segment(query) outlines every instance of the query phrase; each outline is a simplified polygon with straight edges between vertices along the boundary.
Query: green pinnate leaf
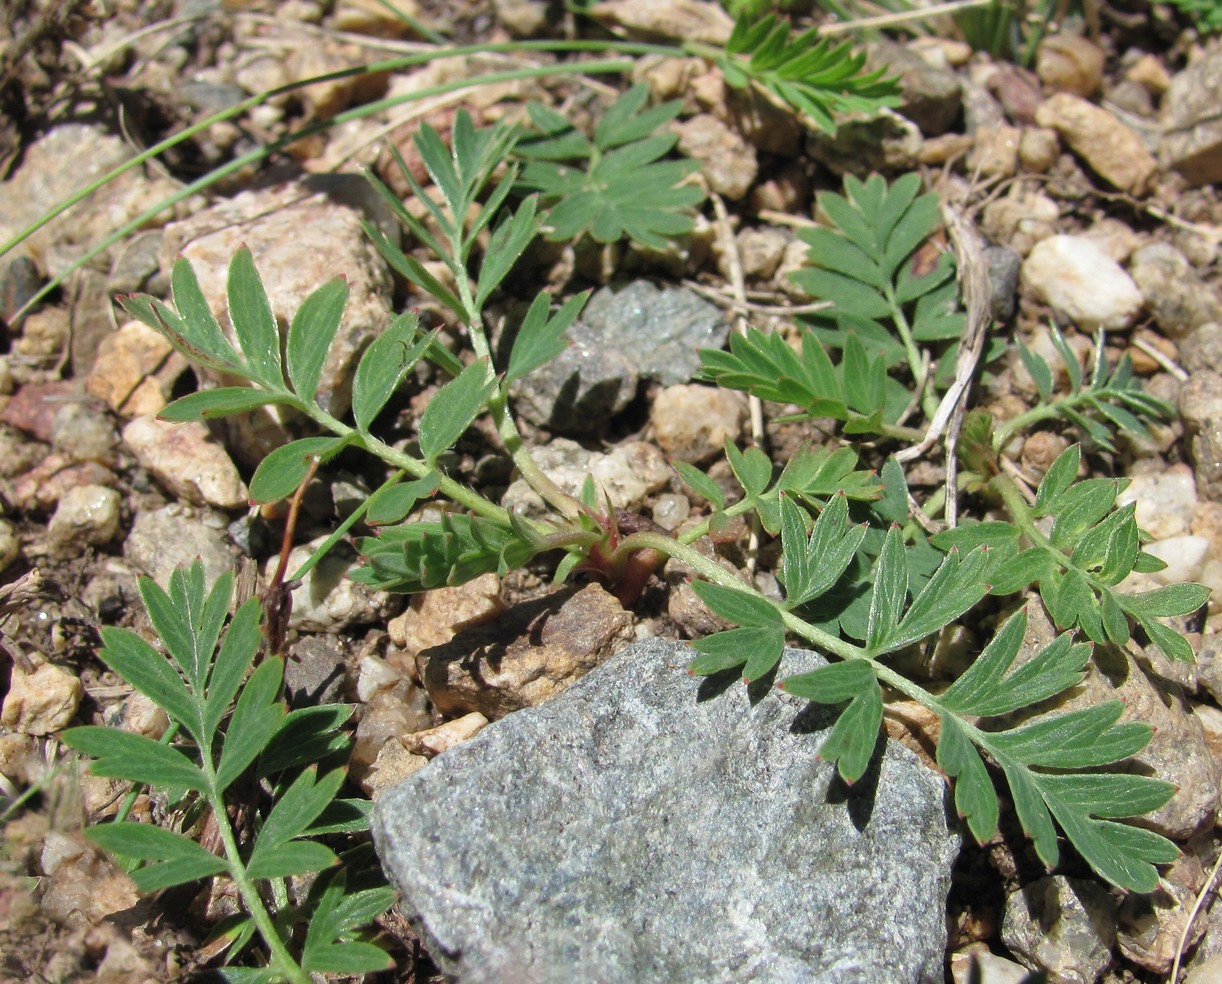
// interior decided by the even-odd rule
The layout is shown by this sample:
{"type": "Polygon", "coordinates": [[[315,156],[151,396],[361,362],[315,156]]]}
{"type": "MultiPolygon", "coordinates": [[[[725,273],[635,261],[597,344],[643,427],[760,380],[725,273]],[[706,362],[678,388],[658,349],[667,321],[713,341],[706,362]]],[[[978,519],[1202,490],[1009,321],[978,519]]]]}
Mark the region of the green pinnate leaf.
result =
{"type": "Polygon", "coordinates": [[[450,449],[484,409],[496,386],[496,380],[492,377],[487,360],[478,360],[464,369],[462,373],[439,390],[430,401],[420,421],[419,434],[421,454],[432,466],[441,454],[450,449]]]}
{"type": "Polygon", "coordinates": [[[186,676],[190,689],[196,691],[202,689],[206,668],[224,619],[233,582],[232,574],[226,572],[218,581],[214,589],[216,596],[210,605],[206,603],[203,565],[197,561],[190,568],[178,567],[171,574],[168,594],[149,578],[141,579],[138,584],[140,594],[153,625],[171,657],[186,676]]]}
{"type": "Polygon", "coordinates": [[[393,963],[388,954],[369,943],[351,939],[354,930],[370,922],[395,902],[395,890],[383,886],[348,893],[345,870],[340,870],[320,876],[312,893],[315,902],[302,953],[302,968],[311,972],[356,975],[388,969],[393,963]]]}
{"type": "Polygon", "coordinates": [[[235,781],[265,748],[282,724],[286,711],[280,696],[283,679],[283,661],[274,656],[265,659],[250,676],[242,689],[234,709],[217,769],[216,782],[217,791],[222,792],[235,781]]]}
{"type": "MultiPolygon", "coordinates": [[[[493,232],[480,270],[475,299],[476,307],[481,309],[488,299],[504,280],[538,231],[541,222],[536,214],[537,199],[530,195],[514,214],[503,221],[493,232]]],[[[512,182],[507,181],[500,186],[507,194],[512,182]]],[[[486,213],[491,215],[495,207],[485,206],[486,213]]]]}
{"type": "Polygon", "coordinates": [[[1083,790],[1071,781],[1088,777],[1039,774],[1039,782],[1045,797],[1063,830],[1087,863],[1105,880],[1133,891],[1147,893],[1157,889],[1160,878],[1154,864],[1168,864],[1179,858],[1179,851],[1169,840],[1153,832],[1098,817],[1135,815],[1153,808],[1146,805],[1160,798],[1164,804],[1175,792],[1171,784],[1150,779],[1149,793],[1126,799],[1132,788],[1126,780],[1145,778],[1105,774],[1098,776],[1103,780],[1123,780],[1105,791],[1107,804],[1096,810],[1091,807],[1102,798],[1097,790],[1083,790]],[[1117,803],[1131,803],[1119,813],[1114,811],[1117,803]]]}
{"type": "Polygon", "coordinates": [[[800,355],[777,333],[766,334],[750,327],[745,334],[734,333],[730,337],[730,351],[706,349],[701,351],[701,378],[726,388],[745,391],[764,400],[799,405],[810,417],[828,417],[846,421],[852,417],[845,400],[843,383],[822,345],[811,332],[803,332],[800,355]]]}
{"type": "Polygon", "coordinates": [[[321,843],[306,840],[280,844],[260,851],[264,842],[260,839],[256,844],[256,850],[249,861],[247,874],[252,878],[259,879],[283,878],[320,871],[338,863],[338,858],[333,850],[321,843]]]}
{"type": "Polygon", "coordinates": [[[217,653],[209,674],[207,693],[202,716],[202,731],[204,735],[214,734],[222,721],[257,653],[262,638],[260,627],[262,608],[258,600],[253,598],[240,607],[231,621],[223,643],[217,653]]]}
{"type": "Polygon", "coordinates": [[[249,249],[243,246],[235,253],[229,268],[227,295],[230,318],[234,332],[252,375],[261,385],[272,390],[283,390],[284,384],[281,357],[280,333],[265,289],[249,249]]]}
{"type": "Polygon", "coordinates": [[[802,512],[787,496],[781,499],[781,526],[783,550],[783,581],[786,591],[786,607],[795,608],[823,595],[837,583],[854,559],[866,534],[865,524],[848,525],[847,497],[842,493],[832,497],[813,525],[808,538],[802,512]]]}
{"type": "Polygon", "coordinates": [[[770,672],[780,660],[784,647],[784,630],[779,625],[737,628],[715,633],[694,641],[691,645],[701,655],[689,663],[689,671],[696,675],[710,675],[743,665],[742,676],[745,681],[757,680],[770,672]]]}
{"type": "Polygon", "coordinates": [[[1189,663],[1194,661],[1195,655],[1190,644],[1180,633],[1161,623],[1149,618],[1138,619],[1143,630],[1154,644],[1171,660],[1180,662],[1189,663]]]}
{"type": "Polygon", "coordinates": [[[1147,812],[1164,804],[1173,792],[1171,785],[1144,777],[1098,770],[1142,751],[1152,732],[1144,723],[1119,721],[1124,706],[1117,700],[1048,714],[1008,728],[983,730],[965,725],[963,716],[988,718],[1023,710],[1079,684],[1091,650],[1064,634],[1014,669],[1027,625],[1025,609],[1006,621],[977,660],[937,700],[942,726],[938,763],[957,779],[956,800],[974,835],[985,840],[996,827],[996,807],[986,802],[980,769],[971,759],[976,743],[1000,766],[1010,788],[1019,818],[1043,862],[1054,866],[1060,857],[1053,817],[1072,844],[1097,873],[1115,885],[1148,892],[1158,880],[1152,865],[1175,858],[1175,847],[1157,835],[1110,821],[1147,812]],[[1120,859],[1115,854],[1128,844],[1132,852],[1120,859]],[[1093,770],[1083,775],[1063,770],[1093,770]]]}
{"type": "Polygon", "coordinates": [[[292,496],[309,473],[315,462],[324,463],[340,451],[347,443],[346,438],[325,436],[300,439],[275,449],[265,457],[256,470],[249,487],[252,501],[260,503],[276,502],[292,496]]]}
{"type": "Polygon", "coordinates": [[[706,581],[692,581],[691,586],[702,602],[713,612],[730,622],[743,627],[782,627],[781,614],[774,605],[745,585],[741,589],[732,588],[706,581]]]}
{"type": "Polygon", "coordinates": [[[688,463],[677,460],[671,463],[678,473],[680,478],[686,486],[710,502],[716,510],[721,510],[725,508],[725,499],[724,494],[719,485],[708,475],[688,463]]]}
{"type": "Polygon", "coordinates": [[[894,634],[902,611],[906,603],[908,587],[908,568],[901,534],[898,526],[893,525],[887,534],[877,563],[875,567],[866,640],[868,649],[874,653],[880,652],[885,648],[888,637],[894,634]]]}
{"type": "Polygon", "coordinates": [[[221,873],[227,869],[226,860],[209,852],[187,836],[150,824],[120,822],[91,827],[86,836],[108,852],[155,863],[139,868],[131,875],[139,892],[148,893],[221,873]]]}
{"type": "Polygon", "coordinates": [[[1166,586],[1140,593],[1120,596],[1119,601],[1126,611],[1138,618],[1145,619],[1188,615],[1198,610],[1208,601],[1210,592],[1208,588],[1199,584],[1183,583],[1166,586]]]}
{"type": "Polygon", "coordinates": [[[512,346],[503,382],[507,385],[523,377],[553,359],[565,350],[568,344],[566,332],[576,320],[589,297],[589,291],[584,291],[567,300],[554,315],[550,313],[551,296],[545,291],[538,294],[528,310],[512,346]]]}
{"type": "Polygon", "coordinates": [[[352,705],[333,704],[296,708],[285,716],[276,732],[259,753],[256,774],[261,778],[277,775],[291,769],[330,760],[337,752],[342,753],[348,748],[348,742],[341,728],[352,716],[354,709],[352,705]]]}
{"type": "Polygon", "coordinates": [[[396,318],[387,329],[376,338],[362,356],[354,375],[353,384],[352,407],[357,429],[367,434],[371,424],[397,390],[406,376],[424,355],[436,336],[436,332],[420,336],[417,314],[410,312],[396,318]]]}
{"type": "Polygon", "coordinates": [[[872,667],[865,661],[854,660],[828,664],[813,671],[789,677],[777,684],[786,692],[798,697],[825,704],[848,703],[833,726],[819,751],[819,758],[837,764],[839,773],[846,783],[853,783],[864,774],[872,758],[878,741],[883,712],[882,695],[872,667]]]}
{"type": "Polygon", "coordinates": [[[1052,399],[1053,387],[1053,378],[1052,371],[1047,362],[1039,355],[1020,342],[1018,342],[1018,351],[1022,362],[1035,385],[1041,401],[1047,402],[1052,399]]]}
{"type": "Polygon", "coordinates": [[[207,789],[207,781],[199,767],[180,751],[142,736],[116,729],[97,726],[81,726],[64,733],[64,743],[94,758],[90,768],[94,775],[146,783],[163,788],[180,787],[200,791],[207,789]]]}
{"type": "Polygon", "coordinates": [[[742,452],[728,440],[725,446],[725,453],[734,474],[748,497],[757,498],[763,495],[772,480],[772,464],[767,455],[758,448],[753,446],[742,452]]]}
{"type": "Polygon", "coordinates": [[[313,402],[330,347],[338,331],[349,294],[349,286],[343,278],[335,278],[312,292],[301,305],[291,322],[286,343],[288,374],[295,392],[306,402],[313,402]]]}
{"type": "Polygon", "coordinates": [[[693,225],[688,210],[703,200],[705,194],[696,186],[682,182],[699,167],[689,160],[661,160],[676,145],[676,134],[654,132],[679,113],[679,103],[670,103],[642,112],[649,88],[641,83],[629,89],[602,115],[592,145],[546,111],[531,109],[532,121],[543,126],[540,139],[525,138],[514,150],[526,163],[518,183],[523,189],[539,192],[541,202],[547,209],[548,239],[561,242],[587,235],[599,243],[611,243],[627,237],[648,248],[665,249],[669,238],[690,231],[693,225]]]}
{"type": "Polygon", "coordinates": [[[176,312],[159,301],[146,295],[134,295],[118,298],[121,304],[131,315],[165,336],[176,348],[195,363],[215,369],[245,374],[242,360],[225,337],[203,294],[194,270],[189,261],[180,256],[172,269],[171,286],[176,312]]]}
{"type": "Polygon", "coordinates": [[[434,471],[426,477],[402,484],[385,487],[379,490],[370,498],[366,512],[366,522],[372,526],[379,526],[401,522],[411,511],[419,501],[433,496],[439,488],[439,475],[434,471]]]}
{"type": "Polygon", "coordinates": [[[848,447],[833,448],[823,447],[813,449],[804,446],[798,450],[786,464],[776,484],[777,489],[794,495],[813,505],[819,505],[839,493],[851,500],[876,501],[884,495],[878,478],[873,472],[857,469],[858,459],[856,452],[848,447]]]}
{"type": "Polygon", "coordinates": [[[791,38],[789,22],[772,14],[761,19],[745,16],[739,18],[723,53],[714,57],[731,87],[742,88],[753,83],[763,88],[825,132],[835,134],[837,114],[858,112],[872,116],[887,107],[898,105],[898,87],[895,79],[885,77],[884,71],[864,72],[865,54],[854,52],[850,44],[833,45],[827,38],[820,39],[813,29],[791,38]]]}
{"type": "Polygon", "coordinates": [[[983,760],[954,715],[943,713],[940,717],[940,732],[936,754],[937,765],[954,779],[955,802],[957,811],[965,820],[978,843],[983,844],[992,838],[996,832],[1000,813],[997,796],[983,760]]]}
{"type": "Polygon", "coordinates": [[[439,522],[413,522],[381,529],[378,536],[359,539],[356,544],[365,566],[348,574],[352,580],[382,590],[411,593],[464,583],[484,573],[497,572],[523,564],[545,546],[530,539],[519,529],[475,517],[448,514],[439,522]]]}
{"type": "Polygon", "coordinates": [[[271,877],[256,873],[256,862],[264,855],[286,845],[302,834],[336,796],[344,780],[344,771],[336,769],[319,778],[314,769],[305,769],[279,796],[276,803],[264,821],[247,867],[252,877],[271,877]]]}
{"type": "Polygon", "coordinates": [[[1108,515],[1117,497],[1127,484],[1124,480],[1100,478],[1082,481],[1063,492],[1049,508],[1054,520],[1050,538],[1055,545],[1063,549],[1071,548],[1090,529],[1108,515]]]}
{"type": "Polygon", "coordinates": [[[1081,445],[1074,444],[1061,453],[1047,471],[1037,490],[1034,511],[1036,515],[1048,515],[1052,510],[1052,506],[1071,486],[1076,480],[1081,462],[1081,445]]]}
{"type": "Polygon", "coordinates": [[[198,708],[179,674],[167,660],[142,638],[129,630],[106,626],[99,631],[105,647],[98,654],[102,661],[138,690],[166,711],[169,716],[186,727],[196,736],[201,729],[198,708]]]}
{"type": "Polygon", "coordinates": [[[290,402],[287,395],[269,393],[263,390],[240,386],[202,390],[173,401],[158,414],[159,419],[175,422],[218,419],[235,414],[248,412],[265,406],[290,402]]]}
{"type": "Polygon", "coordinates": [[[951,550],[918,594],[895,628],[885,638],[881,648],[890,651],[913,644],[940,630],[960,617],[984,597],[990,587],[983,578],[988,560],[984,548],[977,548],[961,560],[957,550],[951,550]]]}

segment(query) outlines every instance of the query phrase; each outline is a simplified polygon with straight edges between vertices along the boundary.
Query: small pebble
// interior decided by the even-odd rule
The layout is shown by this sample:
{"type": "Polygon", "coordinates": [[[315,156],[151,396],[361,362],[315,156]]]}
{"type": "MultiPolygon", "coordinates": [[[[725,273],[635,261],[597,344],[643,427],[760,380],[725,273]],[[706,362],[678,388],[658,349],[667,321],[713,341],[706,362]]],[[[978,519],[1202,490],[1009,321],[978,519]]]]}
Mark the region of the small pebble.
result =
{"type": "Polygon", "coordinates": [[[14,525],[6,520],[0,520],[0,572],[6,570],[17,558],[20,554],[20,545],[14,525]]]}
{"type": "Polygon", "coordinates": [[[223,509],[238,509],[248,505],[249,494],[225,448],[213,441],[206,426],[201,423],[170,423],[150,416],[136,417],[123,429],[123,442],[140,463],[170,492],[196,505],[209,505],[223,509]]]}
{"type": "Polygon", "coordinates": [[[87,547],[103,545],[110,542],[119,534],[121,496],[112,489],[95,485],[85,485],[69,489],[61,498],[48,526],[48,536],[52,552],[60,556],[73,556],[82,553],[87,547]]]}
{"type": "Polygon", "coordinates": [[[651,421],[658,444],[670,458],[696,464],[718,456],[727,440],[736,441],[746,417],[746,403],[741,394],[730,390],[693,384],[667,387],[658,394],[651,409],[651,421]]]}
{"type": "Polygon", "coordinates": [[[98,409],[82,402],[69,402],[59,409],[53,418],[51,441],[54,448],[76,461],[94,460],[107,462],[119,440],[116,429],[110,419],[98,409]]]}
{"type": "Polygon", "coordinates": [[[1105,56],[1101,49],[1086,38],[1070,34],[1055,34],[1045,37],[1040,43],[1036,58],[1036,71],[1042,82],[1051,90],[1067,92],[1083,97],[1089,97],[1098,91],[1103,79],[1105,56]]]}
{"type": "Polygon", "coordinates": [[[1075,323],[1081,330],[1092,332],[1100,327],[1109,330],[1125,328],[1132,324],[1144,301],[1141,291],[1121,266],[1093,242],[1082,236],[1056,235],[1035,245],[1023,265],[1022,278],[1039,298],[1075,323]]]}
{"type": "Polygon", "coordinates": [[[11,668],[9,688],[0,711],[0,724],[17,732],[29,735],[42,736],[64,729],[73,719],[84,695],[84,686],[77,675],[59,666],[46,662],[39,654],[31,654],[33,670],[29,673],[16,664],[11,668]]]}

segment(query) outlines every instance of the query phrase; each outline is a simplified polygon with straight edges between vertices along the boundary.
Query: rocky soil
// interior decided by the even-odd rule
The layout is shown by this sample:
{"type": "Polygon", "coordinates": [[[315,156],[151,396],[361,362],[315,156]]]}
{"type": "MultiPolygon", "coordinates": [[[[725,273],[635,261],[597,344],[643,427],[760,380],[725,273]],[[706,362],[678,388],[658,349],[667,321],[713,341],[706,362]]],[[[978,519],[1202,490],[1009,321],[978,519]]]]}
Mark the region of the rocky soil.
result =
{"type": "MultiPolygon", "coordinates": [[[[871,43],[871,60],[902,76],[904,105],[876,120],[846,123],[835,138],[805,133],[787,116],[735,114],[720,75],[700,60],[642,59],[635,74],[661,99],[683,99],[679,147],[700,162],[712,198],[692,235],[673,251],[538,249],[527,255],[518,302],[539,288],[596,290],[564,356],[522,385],[515,406],[545,471],[574,494],[591,472],[614,504],[673,531],[703,510],[667,462],[684,460],[728,481],[721,445],[752,434],[746,398],[691,382],[697,348],[724,345],[737,310],[762,329],[788,332],[811,301],[787,277],[806,257],[794,231],[812,220],[815,193],[840,189],[843,174],[918,172],[988,239],[997,340],[1021,339],[1063,370],[1046,325],[1054,317],[1078,352],[1103,327],[1112,361],[1127,351],[1147,389],[1178,407],[1178,417],[1089,460],[1095,473],[1123,475],[1168,583],[1195,580],[1222,591],[1222,201],[1222,43],[1199,37],[1170,9],[1140,0],[1099,3],[1100,31],[1072,18],[1045,38],[1029,70],[973,51],[946,26],[871,43]]],[[[251,508],[246,484],[263,454],[295,434],[293,422],[249,418],[217,426],[164,424],[157,411],[205,381],[156,332],[126,320],[111,296],[137,290],[165,296],[174,257],[190,257],[214,306],[221,307],[226,264],[240,244],[250,246],[280,316],[337,271],[347,276],[353,298],[319,393],[342,406],[357,356],[395,312],[414,305],[435,325],[446,313],[393,277],[364,236],[362,222],[398,228],[358,173],[366,166],[394,182],[388,144],[406,153],[421,118],[446,133],[459,105],[489,124],[535,98],[592,118],[610,101],[605,82],[505,82],[381,111],[293,142],[268,165],[239,165],[218,185],[148,219],[142,213],[198,177],[307,122],[496,65],[474,57],[407,72],[358,75],[271,98],[234,121],[209,125],[156,161],[133,169],[0,257],[0,583],[25,585],[7,600],[0,722],[0,979],[119,982],[180,979],[208,964],[202,943],[224,906],[206,890],[139,899],[128,877],[82,839],[82,825],[113,815],[122,787],[69,769],[56,735],[71,724],[101,722],[159,736],[165,716],[107,672],[95,655],[104,624],[147,629],[135,584],[201,557],[211,576],[249,561],[264,575],[274,566],[286,519],[281,507],[251,508]],[[42,285],[130,221],[136,225],[29,311],[21,309],[42,285]],[[19,581],[36,567],[42,587],[19,581]]],[[[556,719],[572,713],[557,695],[640,639],[649,653],[720,627],[699,605],[682,570],[667,566],[631,612],[596,583],[550,592],[548,570],[491,576],[415,599],[367,592],[342,577],[355,557],[338,550],[294,592],[287,685],[293,703],[345,700],[358,704],[350,780],[374,800],[497,720],[557,698],[556,719]]],[[[102,173],[208,114],[278,85],[409,51],[416,35],[375,0],[123,0],[108,4],[22,0],[0,13],[0,244],[102,173]]],[[[928,919],[946,980],[967,981],[974,956],[987,982],[1019,981],[1030,967],[1065,982],[1165,981],[1179,958],[1193,984],[1222,980],[1222,909],[1212,909],[1222,757],[1222,607],[1182,624],[1198,655],[1195,666],[1172,666],[1151,647],[1118,654],[1094,681],[1158,728],[1146,764],[1181,790],[1150,822],[1184,852],[1148,898],[1114,892],[1073,861],[1046,873],[1004,810],[1001,837],[979,849],[968,838],[934,894],[947,919],[928,919]]],[[[575,23],[543,0],[395,1],[421,24],[457,41],[559,36],[575,23]]],[[[296,538],[302,559],[384,478],[368,462],[344,457],[309,488],[296,538]]],[[[509,506],[544,508],[478,422],[449,462],[453,472],[509,506]]],[[[716,21],[713,7],[611,0],[593,5],[597,20],[624,37],[665,36],[664,8],[716,21]]],[[[1031,405],[1036,387],[1009,348],[988,366],[974,400],[1006,419],[1031,405]]],[[[397,909],[381,926],[397,965],[382,981],[439,981],[438,969],[397,909]]],[[[1053,425],[1006,451],[1034,482],[1072,435],[1053,425]]],[[[392,440],[409,440],[437,381],[421,372],[396,400],[392,440]]],[[[928,762],[927,720],[900,704],[887,729],[928,762]]],[[[777,462],[817,433],[809,424],[767,424],[763,437],[777,462]]],[[[936,460],[909,480],[933,488],[943,475],[936,460]]],[[[534,765],[508,758],[500,768],[538,782],[534,765]]],[[[742,542],[721,551],[741,564],[742,542]]]]}

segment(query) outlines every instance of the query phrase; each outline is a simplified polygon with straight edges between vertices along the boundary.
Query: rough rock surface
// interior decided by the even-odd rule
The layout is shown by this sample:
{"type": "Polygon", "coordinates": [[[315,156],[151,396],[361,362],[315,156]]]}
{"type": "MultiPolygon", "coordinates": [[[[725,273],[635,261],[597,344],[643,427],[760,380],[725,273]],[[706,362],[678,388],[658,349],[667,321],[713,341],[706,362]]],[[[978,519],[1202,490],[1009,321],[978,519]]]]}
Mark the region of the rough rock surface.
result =
{"type": "Polygon", "coordinates": [[[206,425],[198,422],[180,423],[167,422],[151,416],[134,418],[123,430],[123,443],[136,458],[169,492],[196,505],[208,505],[223,509],[239,509],[249,504],[249,493],[224,446],[213,440],[206,425]]]}
{"type": "MultiPolygon", "coordinates": [[[[672,475],[669,465],[657,447],[642,441],[630,441],[605,453],[588,451],[573,441],[561,438],[538,450],[534,455],[537,464],[547,476],[569,495],[579,497],[587,475],[593,477],[599,501],[608,500],[612,508],[632,510],[639,507],[646,496],[665,487],[672,475]]],[[[542,499],[523,479],[517,479],[508,488],[502,500],[504,508],[518,510],[527,515],[539,515],[548,511],[542,499]]]]}
{"type": "MultiPolygon", "coordinates": [[[[442,756],[382,797],[375,810],[374,833],[383,864],[403,894],[402,909],[423,932],[443,970],[459,982],[681,981],[696,982],[931,982],[943,980],[944,904],[959,837],[948,828],[944,784],[896,744],[890,742],[873,770],[850,790],[814,754],[829,720],[816,709],[765,687],[691,678],[684,669],[692,651],[680,644],[653,639],[631,647],[546,705],[516,713],[442,756]]],[[[790,651],[785,670],[805,670],[823,663],[815,654],[790,651]]]]}
{"type": "Polygon", "coordinates": [[[562,434],[585,434],[602,426],[608,417],[622,412],[636,395],[639,378],[654,379],[666,386],[688,381],[700,367],[699,348],[724,346],[730,329],[720,310],[685,288],[671,287],[660,289],[649,282],[638,279],[617,290],[602,288],[593,295],[579,321],[566,332],[572,344],[559,356],[514,386],[515,409],[527,419],[562,434]]]}
{"type": "Polygon", "coordinates": [[[1172,79],[1164,99],[1164,113],[1166,129],[1160,143],[1160,156],[1165,165],[1179,172],[1192,184],[1199,185],[1222,180],[1222,119],[1218,116],[1217,107],[1222,96],[1222,50],[1215,49],[1172,79]]]}
{"type": "Polygon", "coordinates": [[[1115,936],[1116,903],[1102,886],[1092,881],[1055,876],[1039,879],[1010,896],[1006,904],[1001,936],[1011,951],[1030,969],[1046,971],[1049,980],[1058,984],[1093,984],[1112,963],[1111,947],[1115,936]]]}
{"type": "Polygon", "coordinates": [[[1120,190],[1136,194],[1143,192],[1157,170],[1157,163],[1142,141],[1139,135],[1106,110],[1070,93],[1058,93],[1043,103],[1036,112],[1036,122],[1041,126],[1055,130],[1066,144],[1107,183],[1120,190]]]}
{"type": "Polygon", "coordinates": [[[447,644],[423,650],[416,659],[420,678],[439,712],[447,715],[478,710],[491,720],[552,698],[624,647],[632,638],[633,619],[608,592],[595,583],[576,591],[568,590],[544,599],[519,603],[494,620],[461,631],[447,644]]]}

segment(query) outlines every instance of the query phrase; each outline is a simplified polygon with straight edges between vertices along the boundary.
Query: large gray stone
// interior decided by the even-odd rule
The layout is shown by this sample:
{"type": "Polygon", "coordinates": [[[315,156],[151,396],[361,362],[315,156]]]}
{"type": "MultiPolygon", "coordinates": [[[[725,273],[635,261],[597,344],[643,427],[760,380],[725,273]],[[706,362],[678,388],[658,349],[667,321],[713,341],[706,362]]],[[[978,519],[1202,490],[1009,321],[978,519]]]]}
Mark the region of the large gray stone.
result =
{"type": "MultiPolygon", "coordinates": [[[[682,644],[654,639],[631,646],[550,702],[501,719],[394,788],[375,807],[374,836],[383,865],[402,893],[402,907],[445,972],[464,984],[522,981],[555,984],[663,982],[930,982],[943,980],[946,893],[960,838],[948,824],[944,782],[889,740],[869,773],[849,788],[815,754],[830,723],[826,709],[793,699],[762,682],[749,689],[736,681],[692,678],[684,669],[693,652],[682,644]]],[[[812,669],[824,661],[813,653],[789,651],[785,672],[812,669]]]]}
{"type": "Polygon", "coordinates": [[[588,434],[601,428],[609,418],[623,411],[636,396],[640,378],[655,380],[666,386],[689,381],[700,367],[699,349],[723,347],[729,335],[729,325],[720,310],[684,287],[657,288],[650,282],[638,279],[617,290],[602,288],[593,295],[581,317],[566,333],[572,344],[557,357],[527,376],[514,387],[515,409],[531,422],[567,435],[588,434]]]}

